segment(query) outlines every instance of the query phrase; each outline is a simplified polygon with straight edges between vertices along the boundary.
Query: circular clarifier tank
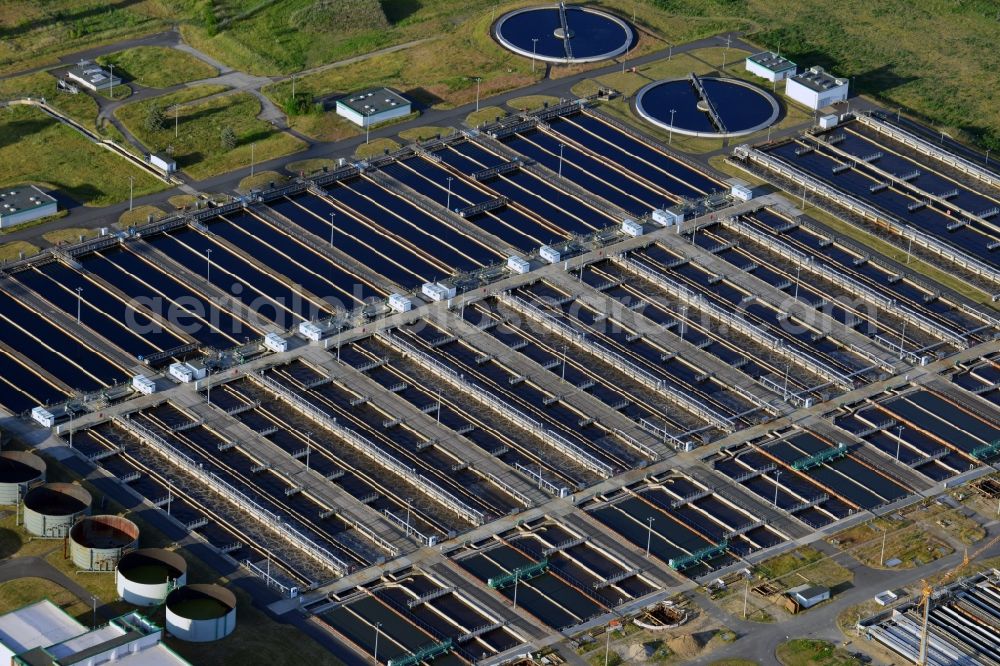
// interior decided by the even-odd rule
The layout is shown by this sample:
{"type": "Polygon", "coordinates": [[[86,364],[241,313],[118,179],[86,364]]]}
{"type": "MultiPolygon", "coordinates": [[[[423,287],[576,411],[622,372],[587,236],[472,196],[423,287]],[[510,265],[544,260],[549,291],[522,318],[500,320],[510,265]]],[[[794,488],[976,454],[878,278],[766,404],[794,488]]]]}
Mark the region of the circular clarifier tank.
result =
{"type": "Polygon", "coordinates": [[[509,50],[524,56],[555,63],[586,63],[609,59],[627,52],[634,45],[635,33],[627,22],[609,13],[586,7],[552,5],[526,8],[512,11],[502,16],[493,26],[493,35],[498,42],[509,50]]]}
{"type": "Polygon", "coordinates": [[[647,121],[662,128],[686,135],[714,138],[735,137],[765,129],[776,121],[780,112],[780,106],[772,95],[748,83],[738,80],[713,77],[687,78],[653,82],[640,89],[635,98],[636,111],[647,121]]]}
{"type": "Polygon", "coordinates": [[[5,451],[0,453],[0,504],[10,505],[18,502],[30,488],[45,481],[46,465],[42,459],[32,453],[24,451],[5,451]]]}
{"type": "Polygon", "coordinates": [[[204,642],[213,641],[229,635],[235,629],[236,619],[236,597],[232,592],[220,586],[212,584],[194,584],[175,589],[166,597],[166,626],[169,633],[179,639],[192,642],[204,642]]]}
{"type": "Polygon", "coordinates": [[[111,515],[98,515],[81,518],[69,531],[70,554],[75,566],[82,570],[101,571],[113,571],[123,555],[136,549],[139,536],[138,526],[127,518],[111,515]]]}
{"type": "Polygon", "coordinates": [[[34,536],[49,538],[65,538],[69,533],[73,525],[90,511],[92,500],[90,493],[79,485],[67,483],[50,483],[36,486],[24,496],[24,524],[27,531],[34,536]]]}
{"type": "Polygon", "coordinates": [[[119,560],[116,570],[116,585],[119,596],[125,601],[134,605],[149,606],[161,604],[171,589],[186,584],[187,578],[187,564],[183,557],[176,553],[164,549],[154,548],[144,548],[127,553],[119,560]]]}

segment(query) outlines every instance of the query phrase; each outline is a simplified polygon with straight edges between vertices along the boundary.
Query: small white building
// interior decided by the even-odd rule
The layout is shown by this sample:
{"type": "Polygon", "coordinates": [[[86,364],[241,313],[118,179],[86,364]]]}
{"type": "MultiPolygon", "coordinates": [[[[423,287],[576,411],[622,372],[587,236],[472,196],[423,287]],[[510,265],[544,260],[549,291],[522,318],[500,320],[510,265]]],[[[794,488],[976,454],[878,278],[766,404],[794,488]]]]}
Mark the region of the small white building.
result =
{"type": "Polygon", "coordinates": [[[799,74],[788,78],[786,82],[786,95],[797,102],[804,105],[813,110],[817,110],[847,99],[849,94],[849,79],[833,76],[820,67],[814,66],[799,74]]]}
{"type": "Polygon", "coordinates": [[[408,297],[398,293],[392,293],[388,299],[388,304],[391,310],[398,313],[410,311],[412,309],[413,305],[412,301],[408,297]]]}
{"type": "Polygon", "coordinates": [[[642,224],[635,220],[630,218],[623,220],[621,229],[622,233],[631,237],[637,237],[644,234],[644,229],[642,224]]]}
{"type": "Polygon", "coordinates": [[[830,589],[824,586],[805,584],[790,588],[787,592],[791,598],[797,602],[801,608],[807,609],[830,598],[830,589]]]}
{"type": "Polygon", "coordinates": [[[37,406],[32,409],[31,415],[32,419],[45,427],[52,427],[56,424],[56,419],[55,415],[43,406],[37,406]]]}
{"type": "Polygon", "coordinates": [[[53,215],[59,211],[56,199],[44,192],[35,185],[25,185],[7,188],[0,190],[0,228],[7,228],[53,215]]]}
{"type": "Polygon", "coordinates": [[[154,381],[144,375],[140,374],[133,377],[132,382],[132,386],[135,390],[144,395],[150,395],[156,391],[156,386],[154,381]]]}
{"type": "Polygon", "coordinates": [[[454,298],[457,292],[455,286],[446,285],[439,282],[429,282],[422,285],[422,293],[433,301],[441,301],[454,298]]]}
{"type": "Polygon", "coordinates": [[[409,115],[412,111],[411,101],[389,88],[376,88],[356,93],[337,100],[336,105],[337,114],[362,127],[377,125],[384,122],[409,115]]]}
{"type": "Polygon", "coordinates": [[[539,254],[542,259],[552,264],[558,263],[561,259],[561,255],[560,251],[553,247],[548,245],[542,245],[539,249],[539,254]]]}
{"type": "Polygon", "coordinates": [[[121,84],[122,82],[121,78],[113,75],[102,67],[90,61],[82,60],[75,66],[68,70],[67,75],[68,78],[93,91],[105,90],[121,84]]]}
{"type": "Polygon", "coordinates": [[[304,321],[299,323],[299,334],[309,340],[318,341],[322,338],[323,330],[313,322],[304,321]]]}
{"type": "Polygon", "coordinates": [[[169,374],[177,380],[185,383],[205,378],[207,371],[204,365],[198,362],[175,362],[168,367],[169,374]]]}
{"type": "Polygon", "coordinates": [[[682,208],[678,207],[672,207],[668,209],[654,209],[651,217],[654,222],[662,226],[673,226],[682,224],[686,218],[682,208]]]}
{"type": "Polygon", "coordinates": [[[166,155],[154,153],[150,153],[148,156],[148,163],[161,170],[166,176],[177,171],[177,165],[175,160],[166,155]]]}
{"type": "Polygon", "coordinates": [[[512,272],[516,274],[525,274],[529,272],[531,268],[529,262],[520,256],[514,255],[508,256],[507,264],[507,268],[512,272]]]}
{"type": "Polygon", "coordinates": [[[272,352],[279,353],[287,351],[288,347],[287,341],[281,336],[272,332],[265,335],[263,339],[263,346],[272,352]]]}
{"type": "Polygon", "coordinates": [[[745,61],[745,69],[752,74],[772,82],[784,80],[794,75],[797,71],[797,64],[773,52],[765,51],[747,57],[745,61]]]}

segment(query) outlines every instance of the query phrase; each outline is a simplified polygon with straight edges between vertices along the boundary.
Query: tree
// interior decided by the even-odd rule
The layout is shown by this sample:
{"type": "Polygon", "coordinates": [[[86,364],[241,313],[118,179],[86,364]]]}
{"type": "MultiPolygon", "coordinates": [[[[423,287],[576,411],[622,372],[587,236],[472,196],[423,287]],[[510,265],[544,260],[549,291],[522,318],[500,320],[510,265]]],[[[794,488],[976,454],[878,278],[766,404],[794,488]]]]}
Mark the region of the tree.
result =
{"type": "Polygon", "coordinates": [[[231,150],[236,147],[237,141],[237,135],[231,127],[227,126],[222,130],[221,137],[221,143],[223,148],[227,150],[231,150]]]}
{"type": "Polygon", "coordinates": [[[204,0],[201,10],[202,18],[202,24],[209,36],[215,36],[218,32],[218,20],[216,16],[214,4],[212,0],[204,0]]]}
{"type": "Polygon", "coordinates": [[[158,104],[154,103],[149,106],[145,120],[145,128],[150,131],[155,131],[163,129],[165,126],[166,119],[162,107],[158,104]]]}

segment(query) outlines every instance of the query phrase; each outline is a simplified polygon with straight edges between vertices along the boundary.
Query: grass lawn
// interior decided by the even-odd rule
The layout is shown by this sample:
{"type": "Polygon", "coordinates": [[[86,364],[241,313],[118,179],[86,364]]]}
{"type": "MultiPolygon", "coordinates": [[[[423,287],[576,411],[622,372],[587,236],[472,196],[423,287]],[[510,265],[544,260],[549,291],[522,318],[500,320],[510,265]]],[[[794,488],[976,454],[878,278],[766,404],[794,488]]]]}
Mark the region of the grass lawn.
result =
{"type": "Polygon", "coordinates": [[[811,546],[803,546],[793,551],[772,557],[758,565],[757,570],[762,578],[774,582],[780,582],[788,588],[807,582],[832,588],[853,580],[853,575],[850,571],[811,546]]]}
{"type": "Polygon", "coordinates": [[[42,233],[42,237],[51,244],[70,243],[75,243],[80,241],[82,236],[84,240],[95,237],[99,234],[99,230],[95,228],[93,229],[88,229],[76,227],[71,227],[42,233]]]}
{"type": "MultiPolygon", "coordinates": [[[[449,108],[476,101],[476,77],[481,78],[480,93],[483,98],[535,82],[543,76],[544,68],[538,67],[532,74],[530,59],[520,57],[500,47],[489,35],[492,3],[474,2],[460,10],[453,0],[450,12],[460,11],[462,23],[439,24],[430,34],[441,37],[404,50],[376,56],[361,62],[331,68],[296,78],[296,92],[306,92],[315,98],[333,98],[365,87],[383,85],[394,87],[415,101],[418,108],[449,108]]],[[[283,82],[264,89],[269,96],[280,103],[290,95],[291,82],[283,82]]],[[[446,5],[445,0],[426,0],[421,11],[446,5]]],[[[423,24],[421,30],[429,28],[431,24],[423,24]]]]}
{"type": "Polygon", "coordinates": [[[210,86],[198,86],[158,98],[125,105],[116,111],[116,115],[150,150],[171,152],[179,167],[194,178],[200,179],[251,165],[251,159],[259,162],[293,153],[306,147],[302,141],[286,133],[277,131],[268,123],[256,117],[260,110],[260,102],[252,94],[240,92],[222,95],[214,95],[219,88],[210,86]],[[148,129],[145,123],[150,107],[155,104],[160,105],[167,119],[160,129],[148,129]],[[236,137],[236,147],[226,148],[223,144],[222,135],[224,128],[232,129],[236,137]],[[176,109],[179,131],[176,138],[173,123],[176,109]]]}
{"type": "Polygon", "coordinates": [[[423,126],[407,129],[399,132],[398,136],[406,142],[412,142],[429,140],[438,136],[445,137],[455,133],[455,129],[451,127],[423,126]]]}
{"type": "Polygon", "coordinates": [[[559,103],[559,98],[553,96],[543,95],[529,95],[510,99],[506,104],[510,109],[530,111],[543,107],[545,104],[554,105],[559,103]]]}
{"type": "Polygon", "coordinates": [[[125,82],[152,88],[165,88],[186,82],[215,77],[218,73],[217,69],[186,52],[167,47],[146,46],[133,48],[99,57],[97,61],[104,66],[114,64],[116,74],[121,76],[125,82]]]}
{"type": "Polygon", "coordinates": [[[132,226],[141,226],[148,223],[151,215],[153,222],[167,217],[167,213],[155,206],[151,205],[134,206],[133,210],[123,212],[119,217],[118,222],[120,227],[125,228],[132,226]]]}
{"type": "Polygon", "coordinates": [[[289,180],[288,176],[275,171],[262,171],[242,179],[239,183],[237,189],[242,192],[248,192],[253,189],[261,189],[270,187],[271,183],[277,186],[282,184],[289,180]]]}
{"type": "Polygon", "coordinates": [[[848,552],[861,563],[874,568],[891,568],[884,564],[896,557],[902,562],[893,568],[900,569],[911,568],[922,565],[954,552],[953,548],[933,535],[919,523],[907,518],[901,521],[888,518],[878,518],[840,532],[827,540],[831,543],[848,552]],[[883,560],[883,535],[885,546],[883,560]]]}
{"type": "Polygon", "coordinates": [[[320,171],[325,167],[330,170],[337,168],[337,161],[333,159],[322,158],[309,159],[291,162],[287,163],[283,168],[288,172],[297,176],[301,173],[307,176],[320,171]]]}
{"type": "Polygon", "coordinates": [[[397,150],[401,147],[399,143],[387,138],[379,138],[373,140],[366,144],[359,145],[355,152],[355,156],[360,159],[367,159],[383,155],[386,151],[391,152],[397,150]]]}
{"type": "Polygon", "coordinates": [[[722,660],[718,660],[710,663],[709,666],[758,666],[758,662],[750,660],[740,659],[726,659],[722,660]]]}
{"type": "Polygon", "coordinates": [[[103,3],[93,0],[4,0],[0,5],[0,74],[22,70],[28,67],[55,63],[58,55],[80,50],[86,47],[120,40],[127,37],[152,33],[165,28],[178,19],[177,4],[171,0],[141,0],[103,3]]]}
{"type": "Polygon", "coordinates": [[[22,254],[26,257],[38,253],[40,248],[32,244],[25,241],[13,241],[0,244],[0,261],[10,261],[20,259],[22,254]]]}
{"type": "Polygon", "coordinates": [[[44,98],[48,104],[89,129],[96,129],[95,124],[98,112],[98,107],[94,99],[84,93],[74,94],[59,91],[56,84],[58,80],[47,72],[37,72],[32,74],[5,79],[0,79],[0,97],[23,97],[44,98]]]}
{"type": "Polygon", "coordinates": [[[0,111],[0,186],[31,182],[39,184],[44,188],[57,190],[86,206],[103,206],[126,200],[129,195],[129,176],[134,177],[134,193],[137,197],[164,189],[164,183],[106,149],[91,143],[76,131],[58,122],[41,111],[30,107],[12,107],[0,111]]]}
{"type": "Polygon", "coordinates": [[[861,666],[861,661],[851,656],[844,650],[827,641],[807,639],[794,639],[779,645],[776,651],[776,656],[779,662],[785,666],[861,666]]]}
{"type": "Polygon", "coordinates": [[[68,614],[89,627],[92,621],[92,608],[78,600],[76,596],[61,586],[46,579],[27,577],[0,583],[0,614],[9,612],[34,603],[47,599],[64,610],[68,614]]]}
{"type": "Polygon", "coordinates": [[[509,112],[499,107],[491,106],[482,108],[478,111],[474,111],[466,116],[465,124],[470,127],[477,127],[484,123],[494,122],[497,117],[504,118],[509,112]]]}
{"type": "Polygon", "coordinates": [[[311,113],[288,116],[289,127],[317,141],[333,142],[362,134],[363,130],[352,122],[330,110],[316,113],[311,113]]]}

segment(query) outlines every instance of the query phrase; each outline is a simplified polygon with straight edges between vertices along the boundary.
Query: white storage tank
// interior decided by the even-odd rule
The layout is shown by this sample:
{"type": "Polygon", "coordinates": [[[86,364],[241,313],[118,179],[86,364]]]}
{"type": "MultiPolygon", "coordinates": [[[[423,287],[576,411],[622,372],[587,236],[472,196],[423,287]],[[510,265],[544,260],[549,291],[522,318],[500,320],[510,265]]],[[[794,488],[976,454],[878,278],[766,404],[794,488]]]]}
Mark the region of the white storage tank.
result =
{"type": "Polygon", "coordinates": [[[5,451],[0,454],[0,504],[7,505],[13,505],[18,503],[30,489],[45,482],[46,464],[41,458],[32,453],[25,451],[5,451]]]}
{"type": "Polygon", "coordinates": [[[90,512],[92,501],[90,493],[79,485],[68,483],[49,483],[35,487],[24,495],[24,526],[30,535],[45,538],[65,538],[75,523],[90,512]]]}
{"type": "Polygon", "coordinates": [[[643,226],[634,219],[628,218],[623,221],[621,229],[623,234],[633,237],[637,237],[643,235],[644,231],[643,226]]]}
{"type": "Polygon", "coordinates": [[[45,427],[54,427],[56,419],[53,414],[43,406],[38,406],[33,408],[31,413],[32,419],[39,423],[45,427]]]}
{"type": "Polygon", "coordinates": [[[122,556],[116,568],[116,586],[119,597],[128,603],[139,606],[152,606],[161,604],[172,590],[185,585],[187,581],[187,564],[185,559],[177,553],[159,548],[146,548],[133,551],[122,556]]]}
{"type": "Polygon", "coordinates": [[[264,336],[263,343],[264,347],[270,351],[278,353],[287,351],[288,345],[286,340],[276,333],[268,333],[264,336]]]}
{"type": "Polygon", "coordinates": [[[150,395],[156,391],[156,387],[155,382],[144,375],[140,374],[133,377],[132,382],[132,386],[135,390],[144,395],[150,395]]]}
{"type": "Polygon", "coordinates": [[[407,297],[398,293],[392,293],[388,299],[388,304],[391,310],[398,313],[411,311],[413,305],[412,301],[407,297]]]}
{"type": "Polygon", "coordinates": [[[301,335],[307,339],[314,341],[319,341],[322,336],[322,331],[315,323],[305,321],[304,322],[300,322],[298,330],[300,335],[301,335]]]}
{"type": "Polygon", "coordinates": [[[81,570],[96,571],[114,571],[121,557],[137,548],[139,535],[138,525],[125,518],[113,515],[99,515],[82,518],[70,530],[69,535],[71,560],[81,570]]]}
{"type": "Polygon", "coordinates": [[[192,584],[173,590],[166,598],[166,629],[170,634],[179,639],[191,642],[208,642],[227,637],[236,627],[236,596],[224,587],[212,584],[192,584]]]}
{"type": "Polygon", "coordinates": [[[530,270],[530,263],[526,260],[519,256],[513,255],[508,258],[507,265],[508,269],[517,274],[527,274],[530,270]]]}
{"type": "Polygon", "coordinates": [[[539,254],[541,258],[550,263],[553,264],[560,262],[561,258],[561,253],[556,249],[548,245],[544,245],[539,248],[539,254]]]}

